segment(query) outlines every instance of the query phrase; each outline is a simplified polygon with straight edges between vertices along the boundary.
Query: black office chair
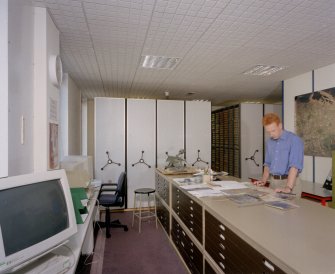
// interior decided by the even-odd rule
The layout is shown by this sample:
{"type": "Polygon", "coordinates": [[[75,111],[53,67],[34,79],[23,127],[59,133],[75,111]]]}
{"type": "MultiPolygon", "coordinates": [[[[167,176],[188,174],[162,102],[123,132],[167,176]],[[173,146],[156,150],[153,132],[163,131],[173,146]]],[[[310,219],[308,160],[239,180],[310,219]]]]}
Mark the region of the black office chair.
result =
{"type": "Polygon", "coordinates": [[[98,197],[99,205],[106,207],[105,218],[105,222],[99,222],[100,226],[106,227],[106,239],[111,237],[110,231],[110,227],[115,227],[122,228],[126,231],[129,231],[127,225],[121,224],[119,220],[110,221],[110,207],[122,207],[125,205],[126,195],[126,173],[122,172],[119,177],[117,184],[102,184],[98,197]]]}

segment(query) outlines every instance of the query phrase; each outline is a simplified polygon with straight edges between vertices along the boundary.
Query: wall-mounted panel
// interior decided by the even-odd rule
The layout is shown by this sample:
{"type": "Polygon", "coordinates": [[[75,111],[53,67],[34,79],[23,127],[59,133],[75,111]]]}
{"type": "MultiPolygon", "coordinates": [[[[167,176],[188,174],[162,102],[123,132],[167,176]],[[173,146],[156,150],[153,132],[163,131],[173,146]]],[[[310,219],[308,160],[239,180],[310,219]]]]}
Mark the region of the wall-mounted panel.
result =
{"type": "Polygon", "coordinates": [[[185,111],[186,117],[186,137],[186,159],[189,164],[194,164],[195,166],[203,169],[211,165],[211,102],[186,101],[185,105],[186,107],[185,111]],[[200,151],[198,155],[198,150],[200,151]]]}
{"type": "Polygon", "coordinates": [[[0,41],[0,98],[1,96],[0,105],[0,177],[4,177],[8,176],[8,1],[0,1],[0,34],[1,32],[0,41]]]}
{"type": "Polygon", "coordinates": [[[125,170],[125,99],[105,98],[95,98],[95,104],[94,108],[95,112],[95,119],[94,123],[95,127],[95,177],[106,183],[111,180],[115,184],[121,172],[125,170]],[[106,152],[109,153],[110,160],[120,164],[120,166],[114,163],[108,164],[108,156],[106,152]]]}
{"type": "Polygon", "coordinates": [[[166,100],[157,100],[157,166],[162,167],[166,165],[167,151],[171,155],[176,155],[180,149],[184,149],[184,101],[166,100]]]}
{"type": "Polygon", "coordinates": [[[156,129],[156,100],[145,100],[127,99],[127,162],[128,184],[128,207],[133,208],[134,191],[135,189],[144,187],[155,188],[155,177],[156,129]]]}
{"type": "Polygon", "coordinates": [[[262,124],[263,108],[263,104],[241,104],[241,179],[247,179],[251,176],[258,175],[262,174],[263,166],[262,168],[263,160],[263,128],[262,124]]]}

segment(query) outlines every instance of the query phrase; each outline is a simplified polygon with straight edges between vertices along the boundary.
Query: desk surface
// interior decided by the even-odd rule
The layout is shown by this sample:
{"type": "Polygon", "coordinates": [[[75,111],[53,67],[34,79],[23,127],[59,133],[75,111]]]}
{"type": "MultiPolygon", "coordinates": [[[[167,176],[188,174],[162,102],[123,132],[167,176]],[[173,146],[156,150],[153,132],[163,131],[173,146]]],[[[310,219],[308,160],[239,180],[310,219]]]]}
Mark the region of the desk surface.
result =
{"type": "Polygon", "coordinates": [[[332,191],[330,190],[328,190],[322,187],[323,185],[319,183],[315,183],[304,181],[303,180],[302,191],[303,192],[307,193],[321,197],[332,197],[332,191]]]}
{"type": "MultiPolygon", "coordinates": [[[[224,197],[214,197],[198,198],[192,197],[200,202],[205,209],[214,215],[236,233],[240,237],[266,256],[281,268],[288,273],[302,273],[306,274],[325,273],[335,273],[334,255],[335,253],[335,238],[332,236],[335,229],[335,213],[334,209],[324,207],[317,203],[297,197],[292,201],[300,207],[292,210],[284,211],[263,205],[259,205],[240,207],[231,201],[224,197]]],[[[230,180],[234,178],[230,177],[226,178],[230,180]]],[[[173,183],[172,178],[169,182],[173,183]]]]}

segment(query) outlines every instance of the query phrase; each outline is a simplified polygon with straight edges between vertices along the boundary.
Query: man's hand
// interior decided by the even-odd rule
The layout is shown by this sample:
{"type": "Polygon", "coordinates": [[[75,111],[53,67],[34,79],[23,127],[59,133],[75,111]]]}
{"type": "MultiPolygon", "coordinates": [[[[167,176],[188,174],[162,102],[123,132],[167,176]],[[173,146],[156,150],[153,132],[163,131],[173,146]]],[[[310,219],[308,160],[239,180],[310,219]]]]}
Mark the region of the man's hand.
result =
{"type": "Polygon", "coordinates": [[[267,183],[264,181],[260,180],[258,181],[254,181],[253,184],[257,186],[263,186],[267,183]]]}
{"type": "Polygon", "coordinates": [[[277,188],[276,187],[275,192],[278,192],[281,193],[279,192],[284,193],[291,193],[292,190],[288,187],[284,187],[286,188],[277,188]]]}

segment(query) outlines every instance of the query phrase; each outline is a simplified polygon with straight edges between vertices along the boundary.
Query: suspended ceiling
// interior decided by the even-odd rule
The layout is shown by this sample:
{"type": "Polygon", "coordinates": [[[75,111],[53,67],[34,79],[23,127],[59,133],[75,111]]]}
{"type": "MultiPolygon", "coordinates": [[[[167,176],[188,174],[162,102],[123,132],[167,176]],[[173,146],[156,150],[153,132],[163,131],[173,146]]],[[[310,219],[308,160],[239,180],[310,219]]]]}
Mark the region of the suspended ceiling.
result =
{"type": "Polygon", "coordinates": [[[179,0],[91,0],[35,0],[34,6],[46,7],[60,33],[61,56],[65,71],[70,75],[82,92],[84,97],[91,98],[97,96],[163,99],[168,92],[170,99],[196,99],[209,100],[218,105],[228,101],[243,101],[279,100],[281,93],[281,81],[335,62],[335,0],[329,0],[179,0]],[[143,55],[154,55],[182,58],[174,70],[162,69],[158,70],[142,68],[140,63],[143,55]],[[287,68],[269,76],[258,76],[244,75],[243,72],[259,64],[286,66],[287,68]]]}

